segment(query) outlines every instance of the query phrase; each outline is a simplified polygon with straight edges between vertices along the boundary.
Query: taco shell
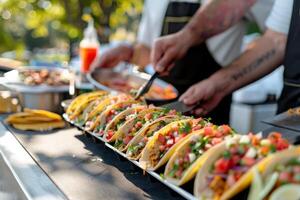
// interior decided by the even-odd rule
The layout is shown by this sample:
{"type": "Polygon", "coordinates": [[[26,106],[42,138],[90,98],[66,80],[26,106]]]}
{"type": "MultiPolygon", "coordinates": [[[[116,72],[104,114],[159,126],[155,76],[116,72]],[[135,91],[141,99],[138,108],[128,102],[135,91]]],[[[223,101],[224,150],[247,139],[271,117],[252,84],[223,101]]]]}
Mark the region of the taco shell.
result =
{"type": "Polygon", "coordinates": [[[132,145],[137,144],[142,140],[147,133],[152,131],[156,129],[159,125],[160,127],[160,122],[165,121],[163,122],[170,123],[174,121],[179,120],[181,119],[176,115],[170,115],[168,116],[167,116],[157,119],[149,124],[143,127],[133,139],[128,143],[127,148],[126,154],[128,158],[133,160],[137,160],[141,157],[142,153],[142,152],[136,156],[130,156],[129,154],[128,147],[132,145]]]}
{"type": "MultiPolygon", "coordinates": [[[[195,182],[194,185],[194,194],[197,198],[201,198],[201,194],[203,190],[205,190],[207,186],[207,182],[206,177],[209,173],[210,168],[220,156],[227,148],[226,143],[222,143],[212,151],[210,151],[206,156],[210,158],[206,160],[198,172],[196,176],[195,182]]],[[[250,185],[253,178],[253,168],[257,168],[260,172],[266,169],[267,165],[266,165],[270,160],[272,157],[272,155],[270,155],[260,161],[249,169],[235,184],[222,194],[220,200],[225,200],[229,199],[233,197],[237,194],[245,189],[250,185]]],[[[232,139],[234,140],[238,138],[238,137],[234,138],[232,139]]]]}
{"type": "Polygon", "coordinates": [[[185,174],[180,178],[182,179],[176,179],[172,177],[168,176],[173,167],[174,163],[176,159],[181,153],[184,149],[188,148],[191,142],[191,138],[195,136],[199,136],[203,134],[204,129],[201,129],[191,134],[191,136],[182,143],[177,149],[168,162],[165,168],[164,177],[170,182],[176,185],[180,186],[189,181],[196,175],[199,170],[209,157],[210,153],[210,152],[214,152],[217,148],[225,142],[225,141],[222,142],[210,148],[210,149],[203,153],[203,155],[201,156],[191,165],[183,172],[185,174]]]}
{"type": "Polygon", "coordinates": [[[63,121],[55,121],[51,122],[42,122],[31,124],[26,124],[16,123],[12,124],[13,127],[17,129],[27,131],[25,130],[42,131],[52,130],[57,128],[61,128],[65,127],[65,122],[63,121]]]}
{"type": "MultiPolygon", "coordinates": [[[[136,120],[140,120],[143,119],[146,114],[156,111],[161,110],[163,109],[158,107],[152,107],[154,108],[149,108],[145,109],[139,113],[136,117],[129,120],[119,129],[115,135],[115,140],[121,139],[128,134],[135,124],[136,122],[136,120]]],[[[123,151],[125,151],[128,147],[128,143],[127,145],[122,147],[118,148],[118,150],[123,151]]],[[[136,133],[137,135],[139,131],[143,129],[142,128],[136,133]]],[[[144,125],[146,125],[145,123],[144,125]]]]}
{"type": "MultiPolygon", "coordinates": [[[[115,117],[106,127],[105,132],[103,138],[105,142],[110,142],[115,141],[117,134],[116,135],[117,130],[115,133],[110,139],[106,139],[106,138],[108,131],[115,128],[116,124],[118,124],[119,121],[122,120],[126,119],[127,116],[134,114],[136,114],[142,110],[146,108],[146,106],[135,106],[137,107],[129,108],[123,111],[116,116],[115,117]]],[[[126,121],[122,124],[124,125],[126,122],[126,121]]]]}
{"type": "Polygon", "coordinates": [[[187,136],[176,143],[169,149],[163,157],[159,159],[158,163],[154,166],[151,165],[151,163],[150,159],[154,157],[156,157],[159,152],[158,136],[159,134],[166,135],[171,128],[172,126],[177,125],[181,123],[190,122],[192,123],[193,119],[186,119],[174,122],[173,122],[161,129],[155,134],[147,144],[143,151],[140,159],[139,160],[140,165],[146,170],[155,170],[164,165],[174,153],[179,146],[187,139],[190,137],[188,136],[187,136]]]}

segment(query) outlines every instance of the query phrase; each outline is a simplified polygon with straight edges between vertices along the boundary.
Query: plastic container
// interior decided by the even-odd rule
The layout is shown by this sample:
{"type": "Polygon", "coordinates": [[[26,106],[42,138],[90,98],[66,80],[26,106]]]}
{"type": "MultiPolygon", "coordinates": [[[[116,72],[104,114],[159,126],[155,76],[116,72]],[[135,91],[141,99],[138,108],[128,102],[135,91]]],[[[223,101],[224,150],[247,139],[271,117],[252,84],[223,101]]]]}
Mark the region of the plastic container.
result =
{"type": "Polygon", "coordinates": [[[100,44],[97,38],[97,33],[95,28],[94,27],[94,21],[92,20],[90,20],[87,27],[84,31],[84,37],[80,43],[79,48],[80,46],[80,50],[81,66],[80,71],[85,74],[89,72],[91,64],[97,56],[99,47],[100,47],[100,44]]]}

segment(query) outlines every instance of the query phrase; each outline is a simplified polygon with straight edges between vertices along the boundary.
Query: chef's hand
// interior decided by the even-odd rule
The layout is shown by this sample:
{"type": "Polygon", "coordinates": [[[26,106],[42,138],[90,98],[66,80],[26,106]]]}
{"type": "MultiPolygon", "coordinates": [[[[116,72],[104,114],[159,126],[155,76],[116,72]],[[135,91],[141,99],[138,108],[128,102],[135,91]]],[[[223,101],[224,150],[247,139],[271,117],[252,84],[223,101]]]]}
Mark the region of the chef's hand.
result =
{"type": "Polygon", "coordinates": [[[214,80],[210,79],[206,79],[190,87],[179,99],[181,101],[187,105],[191,105],[198,104],[199,102],[199,106],[193,111],[192,112],[197,115],[201,115],[202,116],[207,114],[216,107],[223,98],[225,95],[218,87],[214,80]]]}
{"type": "Polygon", "coordinates": [[[182,58],[186,53],[190,47],[191,45],[191,41],[188,34],[187,34],[183,31],[182,31],[177,32],[177,33],[161,37],[157,39],[156,40],[152,49],[151,56],[151,61],[154,67],[154,69],[162,75],[167,75],[172,68],[173,68],[175,61],[182,58]]]}
{"type": "Polygon", "coordinates": [[[120,62],[125,61],[129,62],[131,58],[133,53],[133,49],[131,46],[127,45],[118,45],[120,46],[111,49],[107,51],[93,62],[93,66],[95,67],[110,68],[115,66],[120,62]]]}

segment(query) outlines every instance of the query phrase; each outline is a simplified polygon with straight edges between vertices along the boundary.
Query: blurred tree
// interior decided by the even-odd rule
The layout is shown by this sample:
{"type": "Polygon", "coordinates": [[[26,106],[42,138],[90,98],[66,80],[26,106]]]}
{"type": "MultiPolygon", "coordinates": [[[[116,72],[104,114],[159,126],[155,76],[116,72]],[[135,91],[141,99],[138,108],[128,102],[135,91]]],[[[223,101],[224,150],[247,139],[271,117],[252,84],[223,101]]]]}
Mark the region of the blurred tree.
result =
{"type": "Polygon", "coordinates": [[[55,47],[60,45],[62,41],[70,45],[74,42],[77,42],[81,39],[83,30],[86,25],[85,21],[91,16],[94,18],[95,24],[98,31],[100,41],[104,43],[109,41],[109,36],[119,28],[134,32],[137,30],[139,18],[142,11],[143,0],[0,0],[0,52],[11,50],[22,50],[27,49],[31,50],[36,47],[55,47]]]}

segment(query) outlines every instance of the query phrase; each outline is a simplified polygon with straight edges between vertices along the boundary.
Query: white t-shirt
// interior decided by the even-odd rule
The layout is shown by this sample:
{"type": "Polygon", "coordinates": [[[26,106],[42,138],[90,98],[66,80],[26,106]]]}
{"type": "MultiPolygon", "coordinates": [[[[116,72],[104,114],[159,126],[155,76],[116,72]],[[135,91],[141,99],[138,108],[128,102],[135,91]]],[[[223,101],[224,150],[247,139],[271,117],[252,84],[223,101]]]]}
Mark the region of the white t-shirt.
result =
{"type": "MultiPolygon", "coordinates": [[[[206,42],[208,48],[215,60],[222,66],[226,66],[229,64],[241,54],[241,47],[243,39],[246,29],[246,20],[241,20],[240,22],[228,29],[228,30],[209,39],[206,42]]],[[[167,7],[170,1],[191,2],[198,2],[198,0],[145,0],[144,6],[144,10],[142,18],[140,23],[137,40],[142,43],[150,47],[153,45],[154,40],[160,36],[163,24],[163,21],[167,7]]],[[[255,21],[260,27],[263,31],[265,29],[264,25],[273,5],[274,0],[259,0],[250,10],[245,17],[249,20],[255,21]]],[[[202,3],[206,3],[206,0],[202,0],[202,3]]]]}
{"type": "Polygon", "coordinates": [[[292,12],[293,8],[293,4],[294,0],[276,0],[275,2],[271,13],[267,20],[266,25],[268,28],[274,31],[286,34],[288,34],[289,29],[291,21],[292,12]]]}

